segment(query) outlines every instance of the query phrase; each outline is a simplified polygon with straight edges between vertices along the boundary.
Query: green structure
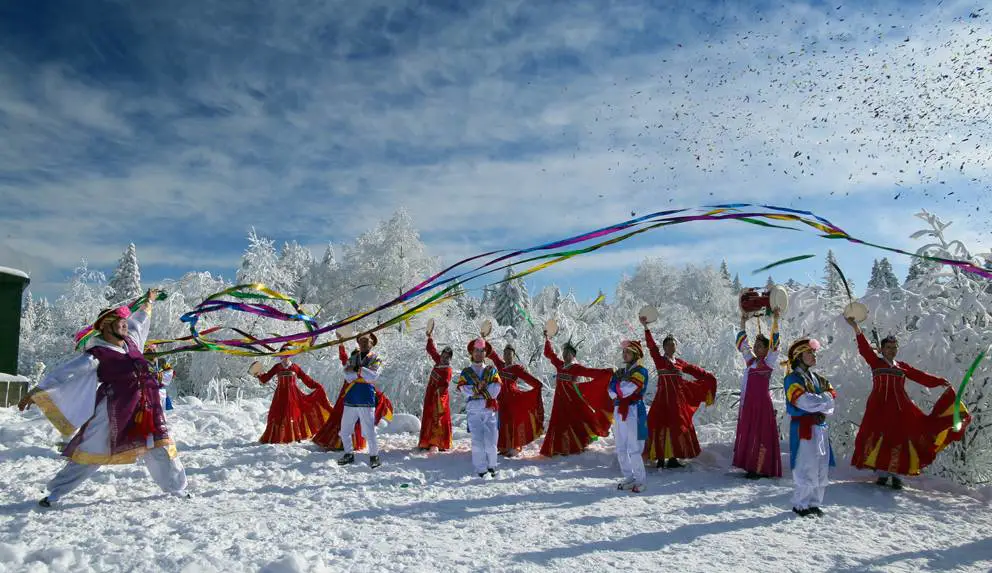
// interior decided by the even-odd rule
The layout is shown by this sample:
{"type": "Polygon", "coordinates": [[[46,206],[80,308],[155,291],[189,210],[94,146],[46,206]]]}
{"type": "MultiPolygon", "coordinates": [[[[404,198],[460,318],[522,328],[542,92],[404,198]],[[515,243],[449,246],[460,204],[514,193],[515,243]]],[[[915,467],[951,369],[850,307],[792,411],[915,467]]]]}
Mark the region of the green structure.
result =
{"type": "Polygon", "coordinates": [[[31,282],[25,272],[0,266],[0,406],[8,406],[16,403],[27,389],[28,379],[17,376],[20,326],[24,288],[31,282]]]}

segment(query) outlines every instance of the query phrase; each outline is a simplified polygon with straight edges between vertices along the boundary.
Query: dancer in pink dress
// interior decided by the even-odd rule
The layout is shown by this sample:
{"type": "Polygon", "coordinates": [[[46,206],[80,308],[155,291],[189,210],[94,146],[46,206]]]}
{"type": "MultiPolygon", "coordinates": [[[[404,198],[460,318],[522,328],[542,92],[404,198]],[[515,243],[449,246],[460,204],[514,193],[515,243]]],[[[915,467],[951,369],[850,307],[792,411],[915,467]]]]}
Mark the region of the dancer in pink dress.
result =
{"type": "Polygon", "coordinates": [[[777,365],[779,355],[778,310],[773,315],[771,340],[760,334],[756,337],[753,350],[747,339],[746,318],[741,318],[741,330],[737,337],[737,348],[747,364],[742,383],[739,415],[734,449],[733,466],[743,469],[747,472],[746,477],[753,479],[782,476],[780,444],[776,414],[773,408],[769,386],[771,377],[777,365]]]}

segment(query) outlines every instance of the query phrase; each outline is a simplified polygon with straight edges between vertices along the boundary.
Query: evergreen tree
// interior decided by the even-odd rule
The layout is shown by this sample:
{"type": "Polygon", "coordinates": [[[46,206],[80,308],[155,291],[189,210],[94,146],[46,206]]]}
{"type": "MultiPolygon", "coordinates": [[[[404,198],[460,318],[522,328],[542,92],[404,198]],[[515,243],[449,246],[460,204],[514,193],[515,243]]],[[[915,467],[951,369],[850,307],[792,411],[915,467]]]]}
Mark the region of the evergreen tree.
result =
{"type": "Polygon", "coordinates": [[[142,294],[140,272],[134,243],[130,243],[119,260],[117,267],[110,280],[105,296],[109,302],[123,302],[136,298],[142,294]]]}
{"type": "Polygon", "coordinates": [[[279,278],[279,269],[277,252],[273,241],[258,234],[253,226],[248,236],[249,245],[242,256],[240,267],[236,275],[236,279],[239,284],[254,283],[260,283],[275,288],[279,278]]]}
{"type": "Polygon", "coordinates": [[[880,264],[878,259],[874,259],[871,271],[870,278],[867,285],[868,289],[879,290],[886,288],[885,282],[880,275],[880,264]]]}
{"type": "Polygon", "coordinates": [[[883,257],[879,262],[879,275],[881,283],[885,286],[882,287],[888,289],[893,289],[899,287],[899,282],[894,273],[894,271],[890,262],[887,258],[883,257]]]}
{"type": "Polygon", "coordinates": [[[727,264],[726,260],[722,260],[720,267],[720,273],[722,277],[729,285],[732,281],[727,264]]]}
{"type": "Polygon", "coordinates": [[[739,278],[739,273],[735,273],[732,284],[733,292],[738,293],[743,289],[742,284],[739,278]]]}
{"type": "Polygon", "coordinates": [[[775,284],[774,280],[773,280],[772,276],[769,275],[766,282],[765,288],[770,290],[775,284]]]}
{"type": "Polygon", "coordinates": [[[845,292],[842,279],[834,266],[837,262],[831,249],[827,251],[827,261],[824,268],[824,293],[827,297],[832,298],[838,297],[845,292]]]}
{"type": "Polygon", "coordinates": [[[938,265],[930,261],[920,258],[914,258],[910,265],[904,285],[908,287],[912,283],[920,281],[932,275],[937,271],[938,265]]]}
{"type": "Polygon", "coordinates": [[[524,282],[519,278],[508,280],[513,274],[512,267],[508,267],[502,283],[498,285],[492,296],[493,316],[500,325],[509,326],[517,326],[523,318],[520,309],[527,309],[530,305],[529,297],[524,282]]]}
{"type": "Polygon", "coordinates": [[[791,278],[784,284],[789,290],[797,291],[802,288],[802,285],[795,280],[791,278]]]}

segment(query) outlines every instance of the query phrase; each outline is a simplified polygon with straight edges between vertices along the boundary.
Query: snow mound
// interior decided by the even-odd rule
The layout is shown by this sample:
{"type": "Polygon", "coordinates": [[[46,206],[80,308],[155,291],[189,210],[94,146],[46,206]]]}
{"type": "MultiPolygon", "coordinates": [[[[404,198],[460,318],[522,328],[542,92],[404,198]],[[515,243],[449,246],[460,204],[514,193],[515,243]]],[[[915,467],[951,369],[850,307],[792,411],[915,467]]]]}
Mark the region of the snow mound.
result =
{"type": "Polygon", "coordinates": [[[389,434],[400,434],[404,433],[411,434],[419,434],[421,426],[420,420],[414,415],[402,413],[393,414],[393,419],[384,427],[379,429],[382,433],[389,434]]]}

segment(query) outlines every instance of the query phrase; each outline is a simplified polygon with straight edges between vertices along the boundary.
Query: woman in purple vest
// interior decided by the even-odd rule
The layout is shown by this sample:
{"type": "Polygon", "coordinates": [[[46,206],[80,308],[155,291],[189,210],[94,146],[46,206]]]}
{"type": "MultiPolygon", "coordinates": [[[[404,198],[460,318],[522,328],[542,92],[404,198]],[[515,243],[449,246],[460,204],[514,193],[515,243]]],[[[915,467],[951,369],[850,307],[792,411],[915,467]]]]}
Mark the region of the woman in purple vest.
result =
{"type": "Polygon", "coordinates": [[[150,301],[155,300],[157,291],[148,292],[148,302],[133,314],[124,306],[101,312],[93,326],[98,332],[83,354],[61,366],[44,378],[19,404],[21,411],[35,403],[57,429],[66,436],[76,433],[61,454],[69,460],[48,485],[49,495],[38,503],[48,508],[92,475],[103,465],[132,464],[143,458],[152,478],[164,491],[180,497],[189,497],[184,467],[178,458],[175,444],[169,435],[159,398],[158,383],[142,353],[150,328],[150,301]]]}

